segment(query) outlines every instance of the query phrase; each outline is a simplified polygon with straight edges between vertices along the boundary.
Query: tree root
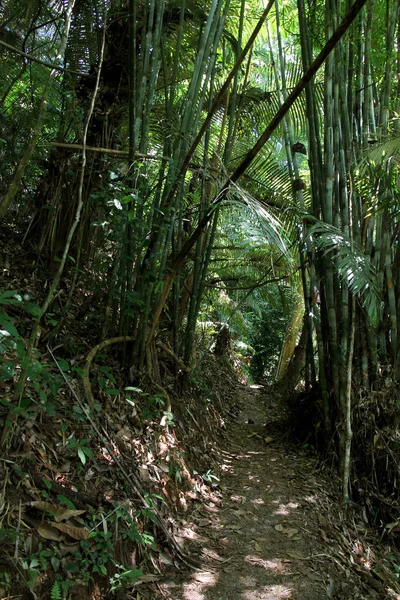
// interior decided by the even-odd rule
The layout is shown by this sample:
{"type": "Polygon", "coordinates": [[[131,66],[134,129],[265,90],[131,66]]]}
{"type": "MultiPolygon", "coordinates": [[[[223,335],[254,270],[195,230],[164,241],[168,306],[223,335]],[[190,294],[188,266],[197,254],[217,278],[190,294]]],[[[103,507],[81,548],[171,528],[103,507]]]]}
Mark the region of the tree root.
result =
{"type": "Polygon", "coordinates": [[[120,336],[105,340],[96,345],[89,353],[86,359],[85,366],[84,365],[82,380],[83,378],[83,386],[86,398],[90,407],[93,408],[94,404],[94,398],[92,393],[89,375],[91,364],[95,356],[98,352],[104,348],[112,345],[117,343],[121,343],[129,341],[135,341],[135,338],[131,336],[120,336]]]}

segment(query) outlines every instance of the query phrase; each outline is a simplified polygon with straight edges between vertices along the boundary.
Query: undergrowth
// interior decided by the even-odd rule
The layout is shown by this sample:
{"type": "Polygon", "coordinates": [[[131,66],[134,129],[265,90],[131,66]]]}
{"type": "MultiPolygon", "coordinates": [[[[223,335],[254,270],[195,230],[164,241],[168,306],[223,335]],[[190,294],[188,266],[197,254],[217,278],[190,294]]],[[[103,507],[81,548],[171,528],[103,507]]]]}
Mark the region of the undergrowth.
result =
{"type": "MultiPolygon", "coordinates": [[[[81,383],[83,354],[79,357],[57,338],[53,338],[54,355],[48,343],[39,340],[31,355],[27,355],[29,323],[38,313],[39,308],[28,295],[13,289],[0,293],[0,386],[2,391],[0,413],[3,447],[0,463],[1,496],[0,527],[0,597],[27,592],[30,596],[67,599],[78,594],[80,598],[88,597],[94,588],[111,599],[117,591],[151,579],[155,563],[160,571],[169,552],[167,540],[160,529],[156,514],[171,515],[187,510],[191,502],[200,499],[217,485],[215,439],[222,431],[224,406],[236,382],[236,375],[233,368],[205,353],[198,367],[186,377],[184,404],[178,396],[155,389],[145,377],[140,386],[130,384],[114,356],[105,352],[97,357],[91,373],[91,385],[97,401],[91,408],[84,400],[81,383]],[[133,494],[121,469],[128,469],[135,478],[142,500],[133,494]],[[19,377],[26,371],[26,383],[21,392],[17,394],[19,377]]],[[[49,332],[59,323],[51,316],[45,325],[49,332]]],[[[168,369],[167,357],[162,368],[168,369]]]]}

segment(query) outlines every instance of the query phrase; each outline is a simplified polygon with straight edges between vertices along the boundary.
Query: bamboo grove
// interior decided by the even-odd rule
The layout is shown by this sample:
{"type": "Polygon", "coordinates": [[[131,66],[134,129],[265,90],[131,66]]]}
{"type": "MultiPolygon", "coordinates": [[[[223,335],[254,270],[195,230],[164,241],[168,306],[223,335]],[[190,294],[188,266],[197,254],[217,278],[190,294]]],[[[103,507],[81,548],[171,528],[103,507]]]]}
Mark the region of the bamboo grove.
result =
{"type": "Polygon", "coordinates": [[[0,8],[1,127],[0,219],[24,229],[24,238],[35,240],[53,278],[30,338],[31,350],[36,344],[39,325],[67,280],[63,298],[64,319],[88,272],[92,274],[90,293],[98,299],[103,311],[98,343],[124,342],[121,360],[129,366],[133,381],[146,373],[160,387],[163,383],[157,356],[157,342],[169,346],[179,366],[190,365],[195,358],[196,327],[204,298],[216,271],[215,262],[228,254],[220,247],[225,223],[252,222],[263,240],[258,275],[262,282],[265,273],[289,279],[301,290],[303,308],[295,314],[305,352],[304,384],[320,391],[323,430],[338,452],[344,497],[349,493],[353,407],[362,389],[366,394],[385,377],[399,378],[400,260],[398,234],[400,124],[399,0],[297,2],[226,0],[88,0],[48,0],[44,2],[7,1],[0,8]]]}

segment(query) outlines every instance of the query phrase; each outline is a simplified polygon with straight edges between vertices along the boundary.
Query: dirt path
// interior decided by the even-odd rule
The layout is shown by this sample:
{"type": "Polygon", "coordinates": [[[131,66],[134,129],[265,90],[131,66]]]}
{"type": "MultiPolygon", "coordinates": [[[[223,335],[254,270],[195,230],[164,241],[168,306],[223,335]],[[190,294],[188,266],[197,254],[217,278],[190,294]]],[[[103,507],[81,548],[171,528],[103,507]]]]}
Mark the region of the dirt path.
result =
{"type": "Polygon", "coordinates": [[[211,500],[194,512],[181,529],[181,539],[193,539],[203,550],[203,556],[216,559],[220,565],[218,570],[197,572],[180,577],[171,572],[170,578],[159,585],[160,597],[176,600],[322,600],[327,599],[356,600],[394,598],[370,572],[373,561],[370,550],[361,539],[355,522],[353,532],[341,523],[340,508],[331,516],[331,507],[338,499],[329,496],[330,481],[317,472],[315,459],[287,449],[288,443],[265,426],[267,406],[253,390],[240,393],[241,412],[237,419],[227,425],[226,446],[222,453],[222,469],[219,490],[211,500]]]}

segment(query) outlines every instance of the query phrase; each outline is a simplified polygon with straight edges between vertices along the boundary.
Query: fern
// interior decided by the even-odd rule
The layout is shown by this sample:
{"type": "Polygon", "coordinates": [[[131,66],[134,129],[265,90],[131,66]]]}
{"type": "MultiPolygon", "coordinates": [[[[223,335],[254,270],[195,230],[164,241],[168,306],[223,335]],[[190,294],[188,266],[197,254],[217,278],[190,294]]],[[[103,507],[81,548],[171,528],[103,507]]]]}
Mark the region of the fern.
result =
{"type": "Polygon", "coordinates": [[[56,580],[53,585],[52,587],[50,596],[51,600],[62,600],[61,587],[59,581],[56,580]]]}

